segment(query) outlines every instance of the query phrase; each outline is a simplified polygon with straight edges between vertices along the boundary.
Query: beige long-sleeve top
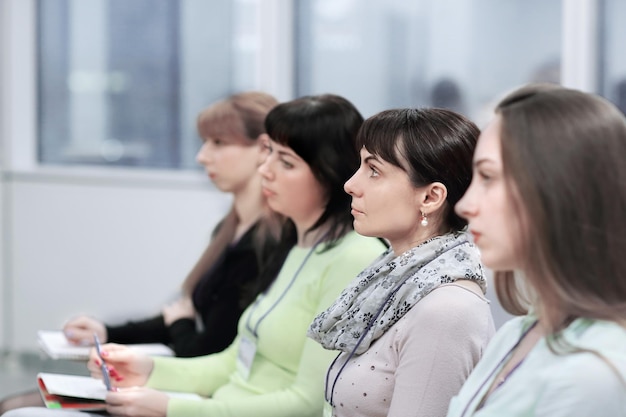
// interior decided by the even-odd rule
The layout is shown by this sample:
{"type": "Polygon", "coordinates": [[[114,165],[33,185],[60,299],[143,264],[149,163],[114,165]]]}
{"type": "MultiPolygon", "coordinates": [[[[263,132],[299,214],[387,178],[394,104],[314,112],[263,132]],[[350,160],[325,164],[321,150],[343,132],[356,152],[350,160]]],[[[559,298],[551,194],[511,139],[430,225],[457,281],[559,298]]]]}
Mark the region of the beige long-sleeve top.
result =
{"type": "Polygon", "coordinates": [[[333,417],[437,417],[446,415],[450,399],[455,396],[481,356],[495,330],[489,304],[476,284],[468,281],[457,281],[456,283],[443,285],[434,290],[418,303],[381,337],[373,343],[366,352],[349,360],[337,379],[337,374],[349,355],[342,352],[328,372],[326,395],[328,400],[333,385],[333,417]]]}

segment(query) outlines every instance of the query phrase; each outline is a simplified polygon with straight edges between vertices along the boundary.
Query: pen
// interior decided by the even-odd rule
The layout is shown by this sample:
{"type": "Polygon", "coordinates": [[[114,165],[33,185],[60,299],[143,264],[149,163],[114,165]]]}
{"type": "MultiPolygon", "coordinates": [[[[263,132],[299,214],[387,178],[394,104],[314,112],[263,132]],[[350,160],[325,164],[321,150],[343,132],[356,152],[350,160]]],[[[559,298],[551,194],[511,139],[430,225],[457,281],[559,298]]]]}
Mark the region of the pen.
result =
{"type": "Polygon", "coordinates": [[[96,333],[94,333],[94,338],[95,346],[96,350],[102,364],[100,365],[103,376],[103,380],[107,390],[112,392],[112,387],[107,367],[101,353],[101,345],[98,337],[96,333]]]}

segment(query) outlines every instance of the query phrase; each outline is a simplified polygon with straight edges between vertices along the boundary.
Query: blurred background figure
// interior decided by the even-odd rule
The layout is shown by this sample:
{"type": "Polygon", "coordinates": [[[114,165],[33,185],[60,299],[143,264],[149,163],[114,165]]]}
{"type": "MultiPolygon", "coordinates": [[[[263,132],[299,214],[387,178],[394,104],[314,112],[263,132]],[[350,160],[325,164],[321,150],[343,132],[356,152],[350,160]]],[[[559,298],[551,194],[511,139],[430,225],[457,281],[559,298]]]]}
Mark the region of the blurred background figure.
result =
{"type": "Polygon", "coordinates": [[[430,96],[430,103],[432,107],[448,109],[464,115],[467,112],[462,93],[458,84],[452,78],[442,78],[432,85],[430,96]]]}
{"type": "MultiPolygon", "coordinates": [[[[118,387],[133,387],[107,394],[107,412],[123,416],[140,415],[179,417],[195,415],[254,417],[319,417],[323,407],[323,377],[327,365],[332,359],[332,354],[305,336],[312,319],[333,301],[344,286],[386,248],[380,240],[361,236],[353,231],[349,196],[343,192],[343,184],[358,167],[358,155],[354,140],[363,118],[353,104],[339,96],[327,94],[300,98],[280,104],[269,113],[265,123],[267,132],[263,139],[268,156],[260,168],[263,192],[271,209],[288,218],[281,238],[295,243],[272,286],[257,298],[241,317],[236,340],[225,351],[196,358],[153,358],[139,354],[126,346],[111,344],[102,346],[112,378],[118,387]],[[193,392],[207,398],[203,400],[172,398],[155,389],[193,392]]],[[[5,416],[56,416],[60,411],[42,408],[24,408],[8,412],[5,416]]],[[[88,365],[93,376],[101,377],[99,359],[94,354],[88,365]]]]}
{"type": "MultiPolygon", "coordinates": [[[[68,320],[63,329],[68,340],[79,345],[92,345],[96,333],[101,341],[127,344],[142,343],[162,343],[171,347],[176,356],[189,357],[218,352],[230,345],[236,335],[238,318],[256,296],[270,285],[281,265],[291,245],[279,241],[278,224],[272,224],[268,218],[267,208],[261,192],[261,178],[257,171],[265,156],[260,138],[265,132],[264,121],[269,111],[279,103],[273,96],[261,92],[243,92],[231,96],[212,105],[200,113],[197,120],[197,128],[203,144],[197,156],[198,163],[203,166],[209,178],[220,191],[233,195],[233,205],[214,231],[212,240],[182,284],[182,296],[164,307],[158,316],[119,325],[109,325],[87,315],[82,315],[68,320]]],[[[0,402],[0,411],[31,405],[43,405],[39,391],[35,391],[10,397],[0,402]]]]}

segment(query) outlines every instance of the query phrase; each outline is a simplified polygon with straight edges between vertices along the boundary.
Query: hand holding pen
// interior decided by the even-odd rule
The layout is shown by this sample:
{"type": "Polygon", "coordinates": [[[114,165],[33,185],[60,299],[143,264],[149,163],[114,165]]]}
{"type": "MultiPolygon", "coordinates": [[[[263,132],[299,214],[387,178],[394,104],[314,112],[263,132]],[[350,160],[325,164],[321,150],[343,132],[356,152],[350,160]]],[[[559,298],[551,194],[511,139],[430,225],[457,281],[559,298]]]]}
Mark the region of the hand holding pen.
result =
{"type": "Polygon", "coordinates": [[[120,387],[143,386],[147,381],[149,376],[152,371],[154,362],[152,358],[128,347],[128,346],[110,343],[101,345],[95,336],[94,338],[96,348],[92,350],[88,364],[88,368],[92,377],[103,380],[105,384],[108,376],[109,381],[114,380],[116,386],[120,387]]]}
{"type": "Polygon", "coordinates": [[[100,361],[100,368],[102,375],[103,381],[106,387],[107,391],[112,391],[112,387],[110,379],[109,370],[106,365],[105,361],[102,355],[101,345],[98,337],[97,333],[94,333],[94,341],[96,352],[100,361]]]}

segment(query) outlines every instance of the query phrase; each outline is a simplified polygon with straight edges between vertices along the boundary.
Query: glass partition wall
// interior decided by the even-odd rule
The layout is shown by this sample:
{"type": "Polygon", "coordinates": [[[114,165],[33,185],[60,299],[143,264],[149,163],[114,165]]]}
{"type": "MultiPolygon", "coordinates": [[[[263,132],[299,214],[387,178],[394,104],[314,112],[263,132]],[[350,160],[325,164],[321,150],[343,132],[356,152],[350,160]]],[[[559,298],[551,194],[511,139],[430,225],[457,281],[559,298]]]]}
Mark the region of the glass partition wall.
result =
{"type": "Polygon", "coordinates": [[[519,1],[485,0],[262,0],[132,0],[37,0],[37,156],[40,165],[99,165],[182,170],[196,168],[194,157],[199,145],[195,129],[195,116],[206,105],[233,92],[249,89],[260,89],[269,84],[258,78],[274,76],[277,69],[294,75],[277,80],[292,97],[329,92],[346,96],[367,116],[387,108],[409,106],[442,106],[463,112],[482,126],[490,117],[493,104],[508,91],[528,81],[563,82],[564,71],[575,74],[575,61],[564,60],[564,53],[576,53],[576,45],[566,52],[566,43],[574,36],[598,40],[596,61],[583,60],[597,75],[598,92],[626,107],[626,60],[619,51],[626,32],[621,22],[626,15],[626,5],[621,0],[519,1]],[[575,24],[565,25],[569,10],[587,7],[597,11],[597,23],[582,30],[575,24]],[[290,39],[268,55],[267,39],[290,39]],[[267,14],[267,8],[282,9],[282,14],[267,14]],[[265,39],[258,34],[271,33],[265,39]],[[263,70],[268,60],[275,60],[263,70]]]}

